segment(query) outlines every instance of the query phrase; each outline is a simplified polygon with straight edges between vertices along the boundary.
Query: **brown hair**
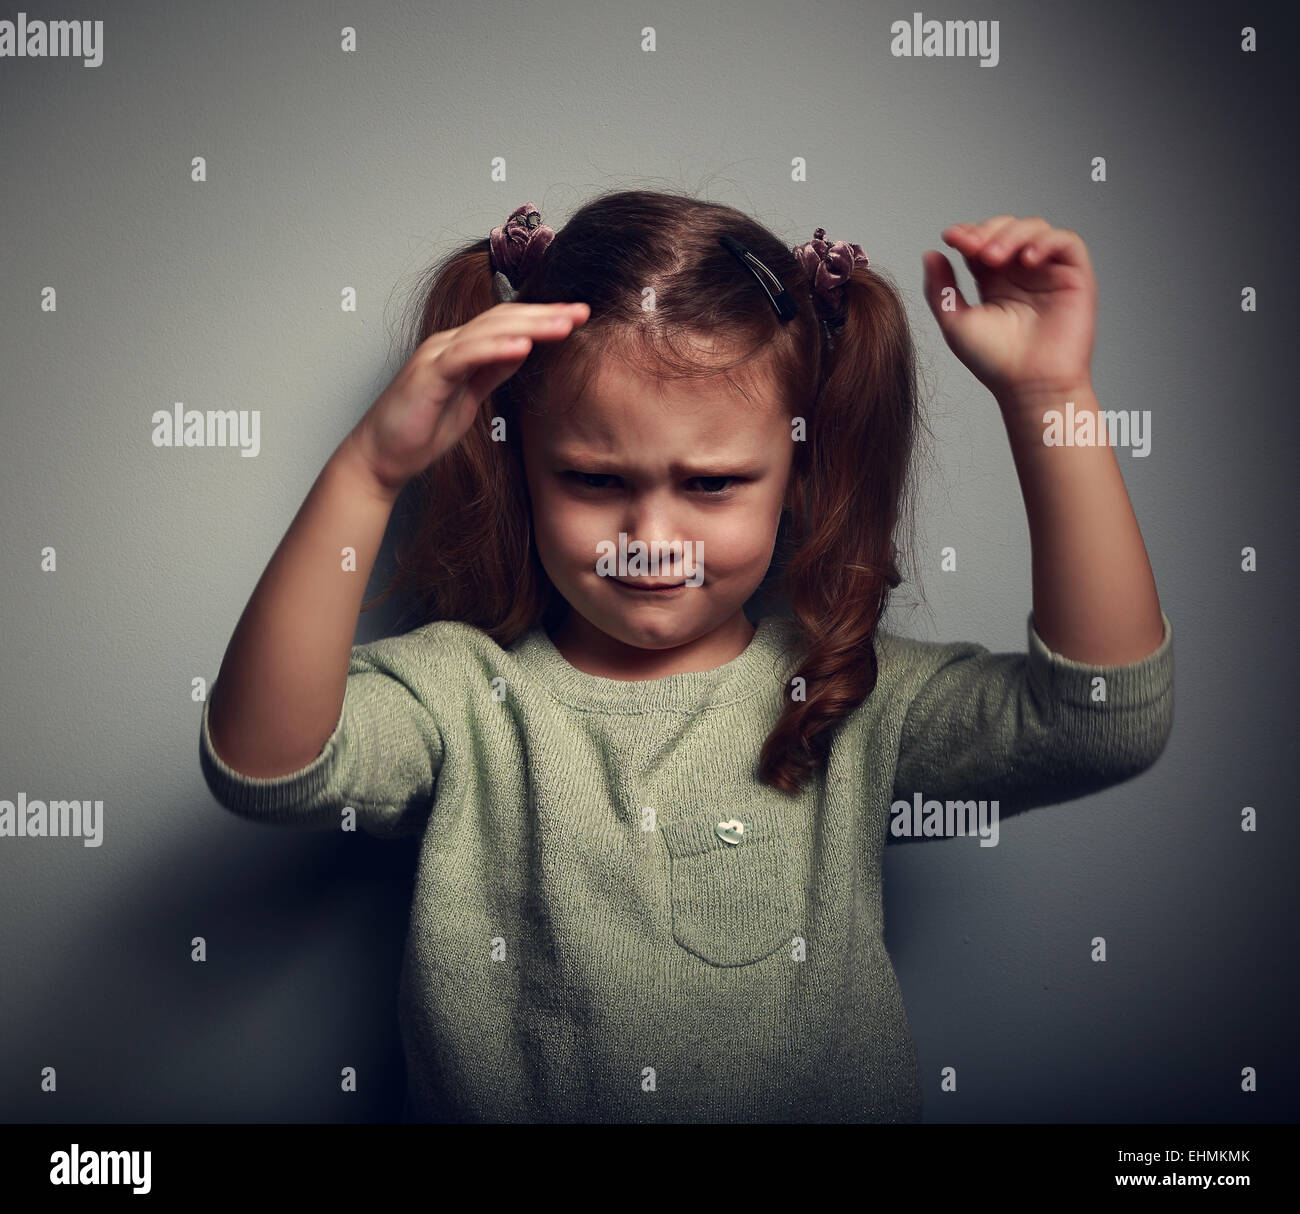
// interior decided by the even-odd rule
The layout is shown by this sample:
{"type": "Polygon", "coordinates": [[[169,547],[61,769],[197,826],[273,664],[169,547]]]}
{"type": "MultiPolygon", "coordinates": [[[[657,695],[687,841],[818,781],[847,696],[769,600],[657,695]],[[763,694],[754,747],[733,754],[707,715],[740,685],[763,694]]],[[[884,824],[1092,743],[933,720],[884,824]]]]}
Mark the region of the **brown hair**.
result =
{"type": "MultiPolygon", "coordinates": [[[[396,555],[396,573],[373,608],[400,588],[414,589],[422,622],[447,618],[472,623],[505,647],[539,622],[549,628],[567,607],[537,558],[518,434],[518,410],[538,408],[549,372],[586,381],[599,358],[618,357],[659,376],[713,376],[740,368],[772,374],[791,416],[805,418],[805,441],[794,443],[792,509],[783,515],[773,559],[759,592],[773,587],[788,601],[800,635],[795,675],[803,678],[806,698],[787,702],[758,757],[760,779],[791,794],[825,757],[834,725],[873,692],[878,674],[873,638],[891,592],[902,580],[894,534],[901,517],[914,511],[910,468],[920,428],[917,362],[903,303],[894,285],[875,268],[857,266],[843,289],[846,313],[829,356],[808,277],[787,244],[736,208],[669,193],[627,189],[588,201],[560,230],[517,294],[517,302],[586,301],[591,317],[561,342],[537,342],[519,370],[493,393],[457,446],[406,487],[418,500],[415,523],[396,555]],[[722,232],[736,237],[776,274],[800,306],[797,317],[783,324],[753,277],[717,240],[722,232]],[[679,338],[719,339],[740,356],[724,365],[680,346],[679,338]],[[492,416],[505,419],[506,442],[492,441],[492,416]],[[654,308],[642,308],[645,288],[654,289],[654,308]]],[[[406,354],[435,332],[458,327],[495,304],[487,236],[458,250],[430,270],[418,286],[406,354]]]]}

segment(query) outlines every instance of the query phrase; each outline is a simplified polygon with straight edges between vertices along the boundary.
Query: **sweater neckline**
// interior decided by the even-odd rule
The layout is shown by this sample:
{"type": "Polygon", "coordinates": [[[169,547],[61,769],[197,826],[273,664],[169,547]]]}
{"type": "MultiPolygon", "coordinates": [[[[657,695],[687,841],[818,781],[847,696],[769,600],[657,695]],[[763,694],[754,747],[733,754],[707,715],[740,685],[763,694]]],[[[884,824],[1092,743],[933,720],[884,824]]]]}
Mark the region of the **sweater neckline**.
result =
{"type": "Polygon", "coordinates": [[[557,699],[573,707],[630,714],[659,710],[697,710],[734,702],[783,682],[781,667],[787,655],[793,621],[771,614],[760,619],[746,648],[732,660],[709,670],[677,673],[650,680],[622,680],[589,674],[573,666],[559,651],[540,622],[513,645],[514,656],[540,680],[557,699]]]}

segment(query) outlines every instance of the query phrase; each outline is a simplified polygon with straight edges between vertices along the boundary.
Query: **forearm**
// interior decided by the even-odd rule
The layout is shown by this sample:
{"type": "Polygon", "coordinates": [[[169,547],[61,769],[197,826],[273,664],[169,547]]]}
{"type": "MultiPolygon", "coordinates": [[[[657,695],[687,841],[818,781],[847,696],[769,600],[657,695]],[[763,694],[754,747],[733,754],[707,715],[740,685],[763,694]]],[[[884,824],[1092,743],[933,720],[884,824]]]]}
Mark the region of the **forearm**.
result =
{"type": "Polygon", "coordinates": [[[379,487],[349,436],[327,462],[264,571],[232,635],[216,683],[209,711],[209,727],[215,750],[227,764],[246,775],[268,777],[299,770],[317,757],[337,722],[342,707],[352,645],[361,602],[397,495],[379,487]],[[355,570],[345,569],[343,548],[355,549],[355,570]]]}
{"type": "MultiPolygon", "coordinates": [[[[1073,400],[1075,415],[1100,408],[1090,384],[1071,392],[999,401],[1023,495],[1031,538],[1033,611],[1036,630],[1050,649],[1072,660],[1097,665],[1129,663],[1150,654],[1162,642],[1163,630],[1154,576],[1113,449],[1108,446],[1046,446],[1043,441],[1047,426],[1042,417],[1049,408],[1064,411],[1067,400],[1073,400]]],[[[1106,434],[1104,419],[1098,418],[1097,435],[1106,434]]]]}

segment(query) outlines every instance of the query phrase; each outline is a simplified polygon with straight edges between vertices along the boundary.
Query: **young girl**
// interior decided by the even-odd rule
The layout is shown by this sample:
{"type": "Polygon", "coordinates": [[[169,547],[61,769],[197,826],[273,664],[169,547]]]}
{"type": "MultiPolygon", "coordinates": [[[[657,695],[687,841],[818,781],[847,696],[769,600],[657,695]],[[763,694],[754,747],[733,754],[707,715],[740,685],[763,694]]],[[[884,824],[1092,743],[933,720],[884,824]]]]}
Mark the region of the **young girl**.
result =
{"type": "Polygon", "coordinates": [[[950,347],[997,398],[1027,506],[1033,554],[1033,603],[1026,654],[906,639],[877,627],[899,575],[894,541],[918,419],[914,352],[901,299],[854,244],[815,237],[794,251],[738,210],[672,195],[631,190],[595,199],[554,234],[531,204],[439,266],[426,287],[411,357],[329,460],[263,575],[235,631],[201,723],[202,770],[222,806],[265,822],[423,837],[400,991],[409,1119],[521,1121],[918,1121],[922,1097],[914,1046],[882,928],[881,849],[917,804],[989,802],[1003,815],[1096,792],[1152,765],[1172,725],[1172,639],[1114,454],[1104,446],[1045,444],[1049,410],[1098,411],[1089,380],[1096,286],[1078,234],[1007,214],[945,231],[977,279],[983,302],[964,302],[942,253],[925,254],[926,297],[950,347]],[[424,508],[394,583],[416,587],[429,622],[400,636],[352,647],[362,593],[399,492],[410,483],[424,508]],[[790,612],[751,620],[745,609],[771,586],[784,592],[790,612]]]}

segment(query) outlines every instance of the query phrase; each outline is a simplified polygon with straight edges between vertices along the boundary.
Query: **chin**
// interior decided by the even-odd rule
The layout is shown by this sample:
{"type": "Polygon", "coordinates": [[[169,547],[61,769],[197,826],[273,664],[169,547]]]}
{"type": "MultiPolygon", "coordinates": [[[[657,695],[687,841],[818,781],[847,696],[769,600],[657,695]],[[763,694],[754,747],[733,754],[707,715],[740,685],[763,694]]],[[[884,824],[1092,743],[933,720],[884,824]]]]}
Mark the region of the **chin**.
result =
{"type": "Polygon", "coordinates": [[[644,649],[664,649],[677,647],[691,638],[691,631],[686,620],[661,615],[657,618],[638,620],[621,617],[610,621],[608,627],[597,625],[603,632],[628,645],[644,649]]]}

